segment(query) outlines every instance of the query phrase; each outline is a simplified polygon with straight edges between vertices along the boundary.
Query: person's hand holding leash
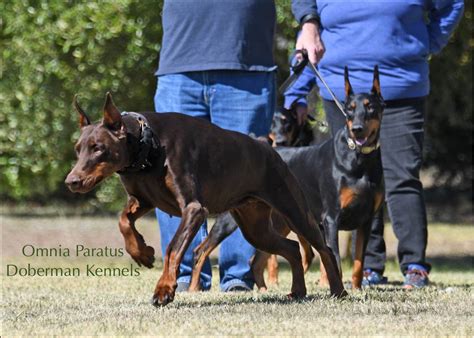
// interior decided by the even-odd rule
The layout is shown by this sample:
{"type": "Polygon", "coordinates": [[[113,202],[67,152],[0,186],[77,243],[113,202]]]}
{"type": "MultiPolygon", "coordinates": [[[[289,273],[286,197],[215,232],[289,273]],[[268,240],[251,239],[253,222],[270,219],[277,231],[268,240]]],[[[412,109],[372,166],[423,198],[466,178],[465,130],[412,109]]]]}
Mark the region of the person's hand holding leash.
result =
{"type": "MultiPolygon", "coordinates": [[[[311,20],[306,22],[302,25],[301,32],[297,40],[296,45],[296,50],[306,49],[308,53],[309,61],[315,65],[319,63],[323,56],[325,52],[325,47],[323,42],[320,37],[319,23],[315,20],[311,20]]],[[[302,56],[297,55],[297,59],[302,56]]]]}

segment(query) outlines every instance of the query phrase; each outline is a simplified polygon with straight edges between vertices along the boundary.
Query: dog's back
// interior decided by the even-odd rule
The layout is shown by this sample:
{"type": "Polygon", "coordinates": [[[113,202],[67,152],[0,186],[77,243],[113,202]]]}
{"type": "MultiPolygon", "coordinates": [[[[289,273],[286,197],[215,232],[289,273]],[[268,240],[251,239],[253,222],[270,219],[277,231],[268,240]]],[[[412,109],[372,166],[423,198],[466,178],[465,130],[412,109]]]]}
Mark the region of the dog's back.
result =
{"type": "Polygon", "coordinates": [[[146,117],[156,137],[164,148],[167,156],[171,155],[176,160],[166,164],[174,173],[182,169],[178,164],[191,166],[201,185],[205,186],[211,183],[221,187],[217,193],[210,194],[203,190],[203,201],[213,213],[225,211],[227,206],[222,206],[222,201],[227,200],[229,195],[235,195],[235,191],[246,190],[244,194],[251,194],[250,188],[256,191],[261,190],[270,172],[277,171],[282,174],[287,170],[286,166],[269,144],[240,133],[223,129],[204,120],[199,119],[176,113],[162,113],[146,112],[142,114],[146,117]],[[213,205],[217,205],[225,210],[214,210],[213,205]],[[246,182],[242,180],[242,176],[247,178],[246,182]],[[186,129],[186,136],[181,132],[186,129]]]}

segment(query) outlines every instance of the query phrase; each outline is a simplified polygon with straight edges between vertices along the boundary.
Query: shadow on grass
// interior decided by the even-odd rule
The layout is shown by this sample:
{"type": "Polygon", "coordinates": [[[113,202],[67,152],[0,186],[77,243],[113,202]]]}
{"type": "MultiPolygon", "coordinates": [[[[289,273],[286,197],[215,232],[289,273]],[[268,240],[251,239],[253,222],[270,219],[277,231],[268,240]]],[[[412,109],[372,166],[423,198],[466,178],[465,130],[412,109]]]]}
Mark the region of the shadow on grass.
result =
{"type": "MultiPolygon", "coordinates": [[[[287,305],[302,304],[323,301],[340,301],[329,295],[329,291],[324,290],[324,294],[312,294],[300,299],[290,299],[286,296],[279,294],[259,294],[257,297],[250,294],[241,294],[237,292],[227,294],[225,298],[208,300],[204,300],[199,297],[195,299],[190,299],[188,298],[175,301],[172,305],[177,308],[189,307],[196,308],[219,306],[236,306],[248,304],[266,304],[287,305]]],[[[351,300],[351,295],[340,300],[342,301],[351,300]]]]}
{"type": "Polygon", "coordinates": [[[435,269],[436,271],[445,272],[449,271],[452,272],[464,272],[473,271],[474,267],[474,255],[468,255],[466,256],[442,256],[430,257],[426,260],[432,265],[432,269],[435,269]]]}
{"type": "MultiPolygon", "coordinates": [[[[432,270],[433,269],[439,272],[466,272],[470,271],[474,272],[474,255],[466,255],[464,256],[436,256],[428,257],[427,260],[432,266],[432,270]]],[[[386,265],[386,269],[392,270],[393,269],[399,269],[397,260],[393,257],[390,257],[387,261],[386,265]]],[[[352,261],[351,259],[346,257],[342,261],[342,265],[343,271],[351,269],[352,261]]],[[[287,261],[279,261],[279,269],[283,271],[290,271],[289,265],[287,261]]],[[[311,267],[311,271],[315,271],[319,270],[319,261],[314,261],[311,267]]],[[[217,260],[212,262],[217,265],[217,260]]]]}

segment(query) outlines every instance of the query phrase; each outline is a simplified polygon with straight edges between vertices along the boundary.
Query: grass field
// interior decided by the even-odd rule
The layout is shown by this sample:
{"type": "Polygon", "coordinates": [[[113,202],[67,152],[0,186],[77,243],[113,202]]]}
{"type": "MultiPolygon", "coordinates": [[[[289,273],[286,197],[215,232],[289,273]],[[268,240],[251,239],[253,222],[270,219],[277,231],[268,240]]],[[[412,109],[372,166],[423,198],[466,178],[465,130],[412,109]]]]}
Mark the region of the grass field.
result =
{"type": "MultiPolygon", "coordinates": [[[[77,244],[93,247],[123,247],[115,218],[14,218],[2,217],[2,336],[35,335],[278,335],[294,336],[337,335],[431,335],[474,336],[474,330],[474,260],[474,227],[466,225],[435,224],[431,226],[428,253],[434,268],[430,276],[433,285],[423,290],[405,291],[401,289],[402,277],[393,258],[396,246],[391,229],[387,227],[386,232],[390,259],[386,274],[391,282],[386,286],[352,293],[344,300],[330,299],[328,290],[317,287],[318,269],[316,264],[306,276],[309,296],[304,300],[296,302],[287,301],[285,295],[289,290],[290,273],[286,265],[281,265],[280,286],[271,288],[268,293],[222,293],[218,291],[218,272],[214,270],[214,286],[210,292],[177,295],[174,303],[164,308],[154,308],[148,303],[162,266],[149,270],[140,268],[140,275],[133,277],[34,277],[6,276],[6,264],[60,267],[84,267],[87,263],[105,267],[128,267],[132,261],[126,256],[111,258],[87,257],[22,257],[21,249],[26,243],[38,247],[53,247],[72,248],[77,244]]],[[[150,245],[160,248],[153,219],[144,219],[140,227],[150,245]]],[[[349,275],[348,263],[345,269],[345,281],[349,275]]]]}

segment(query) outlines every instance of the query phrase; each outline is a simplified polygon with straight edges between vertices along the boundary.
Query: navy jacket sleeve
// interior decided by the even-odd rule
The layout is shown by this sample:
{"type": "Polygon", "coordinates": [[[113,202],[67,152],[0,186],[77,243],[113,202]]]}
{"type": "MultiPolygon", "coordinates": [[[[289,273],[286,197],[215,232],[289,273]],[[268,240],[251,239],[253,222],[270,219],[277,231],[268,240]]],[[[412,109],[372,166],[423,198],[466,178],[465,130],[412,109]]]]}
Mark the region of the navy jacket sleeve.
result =
{"type": "Polygon", "coordinates": [[[309,14],[318,15],[317,9],[316,0],[292,0],[292,11],[294,16],[298,22],[301,22],[302,18],[309,14]]]}
{"type": "Polygon", "coordinates": [[[439,53],[448,42],[450,36],[460,21],[462,17],[464,6],[464,0],[441,0],[439,1],[433,1],[429,14],[430,23],[428,27],[430,38],[430,52],[434,54],[439,53]]]}

